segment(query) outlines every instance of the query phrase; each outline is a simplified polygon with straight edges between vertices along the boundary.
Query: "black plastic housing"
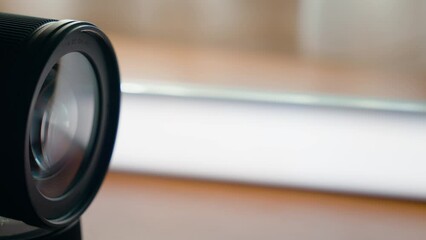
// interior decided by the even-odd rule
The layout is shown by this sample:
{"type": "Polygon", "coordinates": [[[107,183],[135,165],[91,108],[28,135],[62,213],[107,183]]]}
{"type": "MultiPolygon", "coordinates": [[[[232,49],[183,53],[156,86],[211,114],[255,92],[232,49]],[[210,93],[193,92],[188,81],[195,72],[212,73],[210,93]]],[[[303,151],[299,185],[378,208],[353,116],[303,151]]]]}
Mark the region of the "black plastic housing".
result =
{"type": "Polygon", "coordinates": [[[0,146],[0,216],[16,219],[38,227],[49,228],[61,228],[76,222],[94,198],[102,182],[107,170],[111,156],[117,130],[120,100],[120,81],[117,60],[111,44],[107,37],[95,26],[86,22],[70,20],[55,20],[0,13],[0,120],[0,132],[3,140],[0,146]],[[100,111],[99,122],[93,150],[90,156],[90,160],[80,177],[70,191],[60,198],[54,199],[47,198],[38,191],[34,183],[30,167],[31,153],[29,145],[29,118],[43,82],[51,68],[61,57],[70,52],[79,52],[85,55],[95,68],[98,79],[100,98],[100,111]]]}

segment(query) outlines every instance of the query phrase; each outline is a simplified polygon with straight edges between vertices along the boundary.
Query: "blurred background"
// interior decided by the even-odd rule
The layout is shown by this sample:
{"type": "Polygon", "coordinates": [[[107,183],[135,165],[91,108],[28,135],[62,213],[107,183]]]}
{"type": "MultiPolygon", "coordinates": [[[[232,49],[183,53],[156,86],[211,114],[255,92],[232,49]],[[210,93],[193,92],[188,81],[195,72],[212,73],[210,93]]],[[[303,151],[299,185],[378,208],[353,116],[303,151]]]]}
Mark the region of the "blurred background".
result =
{"type": "Polygon", "coordinates": [[[18,0],[0,2],[2,11],[48,17],[81,19],[93,22],[107,32],[116,47],[122,71],[123,82],[144,81],[201,84],[259,90],[318,93],[392,99],[424,100],[426,84],[423,80],[426,51],[425,46],[426,31],[420,27],[426,7],[425,1],[377,0],[372,3],[368,1],[308,0],[290,0],[286,1],[272,0],[192,0],[180,1],[168,0],[152,1],[148,0],[102,1],[65,0],[60,2],[39,0],[36,4],[18,0]]]}
{"type": "Polygon", "coordinates": [[[0,4],[0,11],[58,19],[69,18],[93,22],[107,33],[115,48],[120,64],[123,96],[120,127],[111,170],[104,189],[88,213],[83,226],[88,239],[142,238],[159,239],[279,239],[290,236],[296,239],[423,239],[426,235],[426,173],[425,151],[426,135],[426,30],[421,25],[426,19],[426,1],[417,0],[345,0],[182,0],[134,0],[112,1],[79,0],[47,1],[2,0],[0,4]]]}

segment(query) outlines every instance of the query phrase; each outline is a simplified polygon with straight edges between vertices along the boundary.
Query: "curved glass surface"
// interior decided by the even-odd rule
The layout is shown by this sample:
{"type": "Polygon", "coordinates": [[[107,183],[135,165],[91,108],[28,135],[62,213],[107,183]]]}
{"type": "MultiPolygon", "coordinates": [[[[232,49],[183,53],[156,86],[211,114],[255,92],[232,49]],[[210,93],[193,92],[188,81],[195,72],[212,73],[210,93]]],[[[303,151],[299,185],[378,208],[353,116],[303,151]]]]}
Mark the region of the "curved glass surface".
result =
{"type": "Polygon", "coordinates": [[[76,52],[65,54],[50,71],[43,84],[35,104],[31,121],[30,138],[30,146],[33,157],[31,164],[32,173],[39,191],[48,198],[55,198],[61,196],[70,188],[82,165],[87,154],[90,153],[92,141],[96,127],[97,110],[99,103],[99,93],[96,72],[89,60],[83,54],[76,52]]]}

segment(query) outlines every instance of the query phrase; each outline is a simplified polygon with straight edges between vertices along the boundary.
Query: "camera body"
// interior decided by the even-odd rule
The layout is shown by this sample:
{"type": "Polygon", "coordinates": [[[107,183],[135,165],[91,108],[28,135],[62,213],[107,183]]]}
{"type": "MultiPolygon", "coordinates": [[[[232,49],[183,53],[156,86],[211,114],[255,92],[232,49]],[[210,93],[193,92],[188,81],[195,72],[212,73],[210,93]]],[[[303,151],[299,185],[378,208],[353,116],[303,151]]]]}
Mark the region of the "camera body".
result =
{"type": "Polygon", "coordinates": [[[0,13],[0,76],[3,91],[0,98],[2,104],[1,131],[7,145],[0,146],[0,194],[0,213],[3,223],[0,227],[0,239],[5,239],[1,231],[6,232],[6,226],[24,229],[28,226],[36,226],[34,238],[27,232],[7,236],[12,239],[37,239],[37,234],[45,236],[79,231],[79,220],[81,215],[87,208],[95,196],[107,171],[113,148],[118,124],[120,97],[120,81],[117,61],[112,45],[104,33],[91,23],[72,20],[57,20],[0,13]]]}
{"type": "Polygon", "coordinates": [[[39,228],[32,226],[26,224],[22,222],[10,219],[0,217],[0,239],[8,239],[43,240],[82,240],[81,226],[80,221],[78,221],[63,228],[57,229],[55,230],[39,228]]]}

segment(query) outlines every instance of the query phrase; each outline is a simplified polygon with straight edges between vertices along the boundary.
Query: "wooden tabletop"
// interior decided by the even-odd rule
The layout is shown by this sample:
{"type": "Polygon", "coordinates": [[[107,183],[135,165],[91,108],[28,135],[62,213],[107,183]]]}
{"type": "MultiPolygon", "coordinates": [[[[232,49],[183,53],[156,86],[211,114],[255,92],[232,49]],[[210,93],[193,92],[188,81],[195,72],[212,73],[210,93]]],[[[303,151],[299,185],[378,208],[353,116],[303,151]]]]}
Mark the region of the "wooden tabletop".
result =
{"type": "Polygon", "coordinates": [[[96,199],[83,218],[83,232],[86,240],[95,239],[151,239],[273,239],[384,239],[389,240],[426,239],[426,203],[335,194],[278,188],[234,184],[131,174],[112,172],[108,176],[96,199]]]}

